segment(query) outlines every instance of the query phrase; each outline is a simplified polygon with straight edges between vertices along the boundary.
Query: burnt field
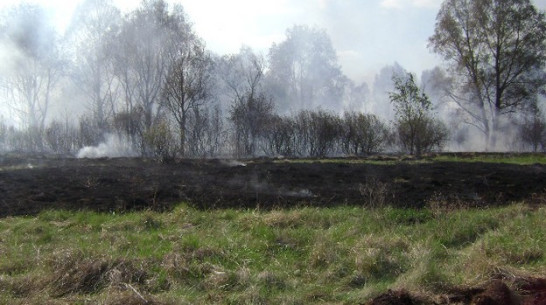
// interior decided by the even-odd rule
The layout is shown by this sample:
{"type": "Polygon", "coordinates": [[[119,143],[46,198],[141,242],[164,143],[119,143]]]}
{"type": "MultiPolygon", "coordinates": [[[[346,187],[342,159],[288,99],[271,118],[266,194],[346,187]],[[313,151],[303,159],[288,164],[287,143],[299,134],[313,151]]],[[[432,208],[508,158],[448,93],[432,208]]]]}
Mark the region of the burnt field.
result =
{"type": "Polygon", "coordinates": [[[209,160],[180,160],[167,164],[150,159],[132,158],[98,159],[53,158],[49,157],[12,157],[2,156],[0,160],[0,216],[33,215],[48,209],[119,211],[141,209],[168,210],[175,204],[183,201],[199,208],[276,208],[300,206],[362,205],[367,206],[388,204],[398,207],[423,207],[429,204],[455,204],[469,206],[496,206],[524,200],[531,204],[544,203],[546,188],[546,164],[523,165],[477,162],[456,162],[375,160],[370,162],[363,160],[295,161],[262,159],[245,161],[209,160]]]}

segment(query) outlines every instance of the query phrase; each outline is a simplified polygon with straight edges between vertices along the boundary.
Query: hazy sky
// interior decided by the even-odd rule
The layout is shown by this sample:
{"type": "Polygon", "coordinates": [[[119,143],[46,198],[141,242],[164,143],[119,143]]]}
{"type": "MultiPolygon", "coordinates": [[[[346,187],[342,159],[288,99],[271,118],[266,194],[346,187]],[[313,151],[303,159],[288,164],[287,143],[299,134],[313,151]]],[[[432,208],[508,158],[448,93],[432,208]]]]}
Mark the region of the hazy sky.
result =
{"type": "MultiPolygon", "coordinates": [[[[410,71],[420,74],[421,70],[433,68],[441,60],[427,49],[427,39],[432,35],[436,16],[443,0],[228,0],[170,0],[182,4],[197,32],[206,42],[209,49],[220,54],[237,52],[243,44],[265,54],[273,42],[280,42],[284,39],[286,29],[296,24],[305,24],[325,29],[330,36],[345,74],[357,82],[365,80],[371,84],[374,74],[383,66],[397,62],[410,71]]],[[[54,0],[31,0],[43,4],[48,7],[61,28],[66,25],[78,1],[54,0]]],[[[115,4],[126,12],[138,6],[140,0],[114,0],[115,4]]],[[[535,5],[542,10],[546,9],[546,0],[534,0],[535,5]]],[[[0,0],[0,8],[19,2],[16,0],[0,0]]]]}

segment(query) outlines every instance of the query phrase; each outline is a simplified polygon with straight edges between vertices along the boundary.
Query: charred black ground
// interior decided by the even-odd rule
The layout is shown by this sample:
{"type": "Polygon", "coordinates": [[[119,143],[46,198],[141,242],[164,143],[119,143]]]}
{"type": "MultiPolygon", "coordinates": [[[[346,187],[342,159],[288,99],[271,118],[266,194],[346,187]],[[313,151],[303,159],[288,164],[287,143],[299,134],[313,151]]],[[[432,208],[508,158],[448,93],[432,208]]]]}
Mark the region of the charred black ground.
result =
{"type": "Polygon", "coordinates": [[[422,208],[431,202],[461,203],[470,206],[504,205],[516,201],[525,200],[530,203],[540,201],[546,191],[546,164],[523,165],[473,162],[416,162],[412,161],[354,162],[317,162],[294,162],[283,160],[253,160],[241,162],[218,160],[179,160],[168,164],[149,159],[134,158],[88,159],[2,156],[0,160],[0,216],[33,215],[47,209],[114,211],[141,209],[165,210],[182,201],[200,208],[268,208],[302,206],[368,205],[383,201],[394,206],[422,208]]]}

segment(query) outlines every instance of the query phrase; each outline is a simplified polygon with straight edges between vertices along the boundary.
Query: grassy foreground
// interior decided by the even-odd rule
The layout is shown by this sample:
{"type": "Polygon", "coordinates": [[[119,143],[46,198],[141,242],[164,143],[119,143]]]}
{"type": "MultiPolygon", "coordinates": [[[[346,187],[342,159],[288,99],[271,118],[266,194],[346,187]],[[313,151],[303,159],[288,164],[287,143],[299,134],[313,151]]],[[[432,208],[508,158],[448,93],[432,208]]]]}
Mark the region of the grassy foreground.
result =
{"type": "Polygon", "coordinates": [[[420,210],[386,208],[366,209],[353,207],[323,208],[304,208],[271,211],[237,210],[200,211],[182,204],[169,213],[141,212],[114,215],[84,212],[49,211],[36,216],[0,219],[0,304],[312,304],[316,303],[341,304],[363,303],[388,289],[404,289],[424,295],[443,292],[450,287],[482,284],[496,274],[545,275],[546,269],[546,208],[531,209],[522,203],[507,207],[475,210],[466,209],[450,210],[435,208],[420,210]]]}

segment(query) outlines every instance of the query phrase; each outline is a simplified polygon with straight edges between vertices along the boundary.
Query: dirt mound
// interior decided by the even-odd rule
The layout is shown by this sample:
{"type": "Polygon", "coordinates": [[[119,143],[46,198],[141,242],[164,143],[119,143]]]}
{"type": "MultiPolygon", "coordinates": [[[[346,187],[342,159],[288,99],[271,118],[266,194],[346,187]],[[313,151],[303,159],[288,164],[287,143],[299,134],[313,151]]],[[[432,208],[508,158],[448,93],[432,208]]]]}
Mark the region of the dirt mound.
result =
{"type": "Polygon", "coordinates": [[[517,303],[515,295],[511,291],[505,283],[499,280],[494,280],[485,287],[482,292],[472,298],[471,304],[478,305],[514,305],[517,303]]]}
{"type": "Polygon", "coordinates": [[[521,305],[546,305],[546,278],[519,278],[515,283],[516,288],[519,293],[522,297],[521,305]]]}
{"type": "Polygon", "coordinates": [[[521,166],[508,164],[437,162],[424,163],[404,162],[379,164],[338,162],[325,163],[315,162],[310,163],[264,160],[241,162],[217,160],[178,160],[170,164],[164,164],[151,159],[131,158],[99,159],[49,158],[44,157],[24,158],[13,158],[0,156],[0,217],[38,213],[43,210],[60,208],[74,210],[89,209],[99,211],[114,211],[138,209],[168,210],[173,204],[186,201],[200,208],[265,208],[299,206],[367,205],[388,204],[401,207],[423,207],[432,200],[445,204],[453,202],[467,206],[500,205],[522,200],[543,202],[546,182],[546,165],[521,166]]]}
{"type": "Polygon", "coordinates": [[[426,297],[413,294],[403,290],[396,291],[390,290],[383,294],[369,301],[366,305],[388,305],[431,304],[441,305],[454,304],[487,305],[546,305],[546,279],[538,278],[515,277],[510,279],[494,279],[480,287],[464,288],[452,287],[449,292],[443,295],[430,296],[426,297]]]}
{"type": "Polygon", "coordinates": [[[366,305],[412,305],[421,304],[417,299],[405,290],[397,291],[388,290],[386,293],[379,296],[366,303],[366,305]]]}
{"type": "Polygon", "coordinates": [[[472,295],[472,300],[469,304],[478,305],[546,305],[546,279],[518,277],[517,278],[501,280],[496,278],[479,289],[473,291],[479,291],[479,293],[472,295]]]}

